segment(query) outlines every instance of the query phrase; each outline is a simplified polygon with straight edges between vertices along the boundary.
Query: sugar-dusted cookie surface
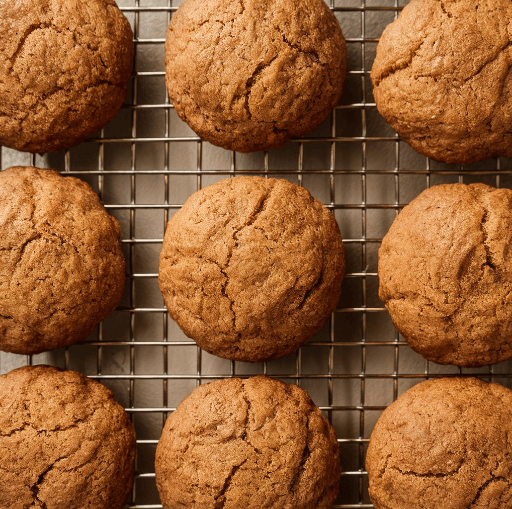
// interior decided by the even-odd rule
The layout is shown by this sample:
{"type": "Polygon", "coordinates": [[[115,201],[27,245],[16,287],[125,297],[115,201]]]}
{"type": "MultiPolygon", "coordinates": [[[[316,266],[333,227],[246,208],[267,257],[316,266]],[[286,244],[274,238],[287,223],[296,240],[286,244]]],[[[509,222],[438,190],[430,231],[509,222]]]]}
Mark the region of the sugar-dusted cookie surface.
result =
{"type": "Polygon", "coordinates": [[[476,378],[444,378],[420,383],[404,393],[384,411],[372,431],[366,458],[370,497],[376,509],[469,509],[503,509],[512,507],[512,488],[510,480],[512,475],[512,390],[495,383],[490,384],[476,378]]]}
{"type": "Polygon", "coordinates": [[[208,509],[268,508],[277,509],[330,509],[338,492],[341,471],[339,447],[334,429],[305,391],[292,384],[287,384],[262,376],[243,380],[235,378],[216,381],[202,385],[185,398],[167,420],[157,447],[155,467],[160,498],[165,509],[180,507],[208,509]]]}
{"type": "Polygon", "coordinates": [[[100,321],[106,318],[120,302],[124,290],[125,264],[120,242],[120,227],[118,221],[107,213],[96,194],[87,183],[72,177],[62,177],[57,171],[27,167],[14,167],[0,172],[0,350],[23,354],[31,354],[69,345],[86,338],[100,321]]]}
{"type": "Polygon", "coordinates": [[[346,46],[341,29],[335,16],[323,0],[186,0],[173,15],[168,29],[165,48],[166,81],[170,98],[178,114],[202,138],[218,146],[242,152],[250,152],[283,146],[292,137],[308,134],[321,124],[339,101],[346,70],[346,46]]]}
{"type": "Polygon", "coordinates": [[[397,329],[405,338],[412,348],[428,359],[440,363],[464,366],[478,366],[499,362],[512,356],[512,259],[510,255],[512,247],[512,190],[498,189],[482,184],[448,184],[435,186],[424,191],[403,209],[384,238],[379,251],[379,295],[385,304],[397,329]]]}
{"type": "Polygon", "coordinates": [[[512,156],[512,3],[508,0],[412,0],[403,10],[396,20],[385,29],[380,39],[371,74],[374,87],[374,95],[378,110],[403,139],[419,152],[438,161],[459,164],[468,164],[494,156],[512,156]]]}
{"type": "Polygon", "coordinates": [[[122,509],[130,491],[134,476],[135,435],[127,413],[116,401],[111,391],[101,384],[75,371],[61,371],[49,366],[38,366],[16,369],[0,377],[0,508],[23,509],[29,507],[44,509],[107,509],[122,509]]]}
{"type": "Polygon", "coordinates": [[[255,362],[280,357],[294,351],[322,327],[338,303],[345,266],[344,250],[338,225],[332,213],[305,189],[282,179],[267,179],[259,177],[238,177],[224,180],[194,193],[168,223],[160,259],[159,284],[169,312],[184,332],[209,353],[230,359],[255,362]]]}
{"type": "Polygon", "coordinates": [[[98,131],[113,119],[124,101],[131,72],[133,56],[133,34],[129,23],[113,0],[11,0],[0,2],[0,144],[19,150],[39,153],[52,152],[71,147],[98,131]]]}

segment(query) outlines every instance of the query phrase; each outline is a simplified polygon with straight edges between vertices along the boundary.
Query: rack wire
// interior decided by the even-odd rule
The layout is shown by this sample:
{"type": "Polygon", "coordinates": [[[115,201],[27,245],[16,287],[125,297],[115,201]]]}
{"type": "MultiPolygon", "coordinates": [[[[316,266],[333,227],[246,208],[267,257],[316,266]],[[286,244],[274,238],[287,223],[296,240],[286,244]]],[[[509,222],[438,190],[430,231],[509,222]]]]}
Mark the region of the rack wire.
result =
{"type": "Polygon", "coordinates": [[[114,121],[95,137],[73,149],[42,157],[1,148],[0,168],[23,164],[50,167],[85,180],[98,192],[107,209],[121,222],[123,250],[127,261],[126,297],[118,308],[84,343],[31,357],[0,353],[0,374],[22,365],[45,363],[82,372],[110,387],[132,418],[137,434],[136,478],[128,507],[132,509],[161,509],[155,484],[154,453],[164,422],[181,400],[200,384],[217,378],[263,374],[296,384],[307,390],[335,427],[340,447],[343,472],[335,509],[371,508],[364,462],[369,435],[380,413],[406,389],[427,378],[450,375],[475,375],[511,386],[512,363],[507,361],[491,367],[468,369],[432,364],[413,352],[398,334],[378,297],[377,254],[381,239],[402,207],[429,185],[452,182],[482,182],[499,187],[512,187],[512,159],[498,158],[464,168],[436,163],[418,154],[400,140],[379,115],[372,98],[370,72],[379,36],[407,2],[399,0],[327,0],[339,21],[347,40],[348,70],[342,99],[327,121],[308,137],[293,140],[283,149],[246,155],[225,151],[201,141],[178,117],[165,91],[163,52],[166,26],[181,2],[172,0],[118,0],[118,4],[132,24],[136,48],[134,70],[126,103],[114,121]],[[340,226],[346,249],[347,269],[339,305],[326,326],[294,354],[271,362],[252,364],[221,360],[200,350],[168,316],[157,284],[158,258],[166,223],[192,192],[221,179],[242,174],[281,177],[306,187],[332,211],[340,226]]]}

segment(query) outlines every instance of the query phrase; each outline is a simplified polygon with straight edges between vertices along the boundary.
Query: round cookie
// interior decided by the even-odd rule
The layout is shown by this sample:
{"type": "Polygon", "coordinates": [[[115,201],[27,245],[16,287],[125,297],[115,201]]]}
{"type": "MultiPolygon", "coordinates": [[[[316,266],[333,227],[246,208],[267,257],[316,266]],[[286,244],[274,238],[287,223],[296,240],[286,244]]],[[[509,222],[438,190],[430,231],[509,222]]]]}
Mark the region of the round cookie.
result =
{"type": "Polygon", "coordinates": [[[341,472],[339,448],[334,429],[305,391],[294,385],[290,385],[262,376],[242,380],[237,378],[219,380],[202,385],[185,398],[167,420],[157,447],[155,466],[157,486],[164,509],[179,507],[210,509],[262,508],[277,509],[331,509],[338,491],[341,472]]]}
{"type": "Polygon", "coordinates": [[[508,0],[481,1],[477,0],[412,0],[403,10],[395,21],[386,28],[381,36],[371,74],[377,108],[393,129],[418,152],[438,161],[455,164],[468,164],[495,156],[512,156],[512,3],[508,0]]]}
{"type": "Polygon", "coordinates": [[[170,314],[186,334],[195,340],[200,347],[213,354],[227,359],[255,362],[280,357],[294,351],[322,327],[337,305],[345,266],[344,251],[339,228],[333,215],[305,189],[285,180],[256,177],[238,177],[221,181],[194,193],[168,223],[160,259],[159,284],[170,314]]]}
{"type": "Polygon", "coordinates": [[[86,137],[100,130],[115,117],[125,98],[133,61],[133,35],[128,21],[118,8],[114,0],[17,0],[0,2],[0,144],[19,150],[39,153],[52,152],[77,145],[86,137]]]}
{"type": "Polygon", "coordinates": [[[248,152],[281,147],[294,137],[308,134],[323,122],[339,101],[346,70],[346,46],[338,21],[323,0],[295,1],[291,0],[185,0],[173,16],[168,29],[165,47],[166,80],[169,96],[179,116],[204,140],[227,149],[248,152]]]}
{"type": "Polygon", "coordinates": [[[424,191],[403,209],[384,238],[379,251],[379,296],[386,306],[397,329],[405,338],[413,349],[429,360],[439,363],[463,366],[478,366],[495,363],[512,357],[512,260],[509,255],[512,244],[512,190],[498,189],[481,184],[450,184],[435,186],[424,191]]]}
{"type": "Polygon", "coordinates": [[[384,411],[375,426],[370,438],[366,459],[369,483],[369,493],[375,509],[437,509],[441,508],[460,509],[502,509],[512,507],[512,488],[510,482],[512,474],[512,391],[498,384],[485,382],[475,378],[444,378],[420,383],[404,393],[384,411]]]}
{"type": "Polygon", "coordinates": [[[23,354],[31,354],[69,345],[87,337],[99,322],[112,312],[122,298],[125,276],[125,263],[120,244],[120,229],[118,221],[108,214],[89,185],[75,178],[62,176],[54,170],[43,170],[31,167],[14,167],[0,172],[0,350],[23,354]]]}
{"type": "Polygon", "coordinates": [[[0,377],[0,507],[14,509],[33,507],[43,509],[106,509],[122,509],[130,491],[134,476],[135,435],[127,413],[115,400],[111,391],[101,384],[73,371],[61,371],[49,366],[36,366],[16,369],[0,377]]]}

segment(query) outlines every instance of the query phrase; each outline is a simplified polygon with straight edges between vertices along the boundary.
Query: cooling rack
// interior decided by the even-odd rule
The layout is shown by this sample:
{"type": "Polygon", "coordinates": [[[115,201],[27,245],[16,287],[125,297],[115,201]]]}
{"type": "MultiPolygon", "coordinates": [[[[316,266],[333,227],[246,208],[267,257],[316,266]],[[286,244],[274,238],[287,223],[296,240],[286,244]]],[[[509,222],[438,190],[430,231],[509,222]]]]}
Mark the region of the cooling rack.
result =
{"type": "Polygon", "coordinates": [[[380,413],[407,388],[427,378],[450,375],[474,375],[511,386],[512,362],[505,362],[489,367],[466,369],[429,363],[413,352],[396,332],[378,296],[377,255],[381,239],[402,207],[428,186],[452,182],[482,182],[499,187],[512,187],[512,159],[497,158],[464,168],[436,163],[418,154],[400,140],[379,115],[373,102],[370,73],[378,38],[387,24],[393,21],[407,0],[327,0],[342,28],[347,41],[348,71],[341,102],[314,134],[293,140],[282,149],[252,154],[232,153],[201,141],[178,117],[166,95],[163,64],[165,32],[168,22],[180,3],[170,0],[118,0],[118,4],[132,24],[136,46],[134,72],[125,104],[114,121],[96,136],[70,150],[42,157],[1,148],[0,168],[26,164],[53,168],[86,181],[98,192],[108,211],[121,222],[123,250],[128,263],[124,301],[86,341],[68,348],[32,356],[0,353],[0,374],[26,364],[45,363],[82,372],[110,387],[132,418],[137,434],[136,480],[127,508],[134,509],[161,509],[154,476],[154,453],[166,417],[197,385],[218,378],[264,374],[304,387],[335,427],[340,446],[343,471],[336,508],[370,508],[364,460],[369,435],[380,413]],[[341,228],[347,254],[347,269],[339,305],[324,328],[296,353],[276,361],[254,364],[227,361],[207,354],[186,337],[167,314],[157,285],[158,259],[166,222],[193,192],[216,181],[237,175],[264,175],[286,179],[306,187],[333,212],[341,228]]]}

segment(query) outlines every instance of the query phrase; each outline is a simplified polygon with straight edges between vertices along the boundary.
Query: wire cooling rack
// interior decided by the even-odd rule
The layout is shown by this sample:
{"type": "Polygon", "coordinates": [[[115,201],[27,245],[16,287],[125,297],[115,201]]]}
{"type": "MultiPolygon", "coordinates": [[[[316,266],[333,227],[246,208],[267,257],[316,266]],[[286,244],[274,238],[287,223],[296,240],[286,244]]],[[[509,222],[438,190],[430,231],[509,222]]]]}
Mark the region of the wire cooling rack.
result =
{"type": "Polygon", "coordinates": [[[134,71],[125,105],[114,121],[95,137],[70,150],[42,157],[1,148],[0,168],[24,164],[54,168],[87,181],[99,194],[109,212],[121,221],[123,250],[128,263],[124,301],[86,341],[65,349],[28,357],[0,352],[0,374],[22,365],[45,363],[82,372],[110,387],[132,418],[137,434],[136,478],[128,507],[132,509],[161,509],[155,484],[154,453],[166,417],[197,385],[217,378],[265,374],[304,387],[334,425],[340,445],[343,471],[336,508],[371,508],[364,462],[368,438],[380,413],[407,388],[429,377],[472,374],[511,386],[512,362],[475,369],[463,369],[429,363],[413,352],[396,332],[378,296],[377,254],[381,239],[402,207],[428,186],[451,182],[481,182],[500,187],[512,187],[512,159],[496,158],[465,168],[435,163],[416,153],[396,136],[378,113],[373,101],[370,72],[379,36],[407,2],[395,0],[328,0],[340,23],[347,41],[348,69],[342,99],[329,118],[310,136],[292,141],[282,149],[252,154],[232,153],[201,141],[178,117],[167,97],[164,76],[164,43],[167,24],[180,3],[169,0],[119,0],[119,5],[133,26],[136,48],[134,71]],[[347,254],[347,270],[339,305],[324,328],[294,354],[278,360],[255,364],[225,361],[205,353],[182,333],[166,312],[157,282],[158,260],[166,222],[194,191],[221,179],[240,174],[278,176],[306,187],[334,213],[342,232],[347,254]]]}

